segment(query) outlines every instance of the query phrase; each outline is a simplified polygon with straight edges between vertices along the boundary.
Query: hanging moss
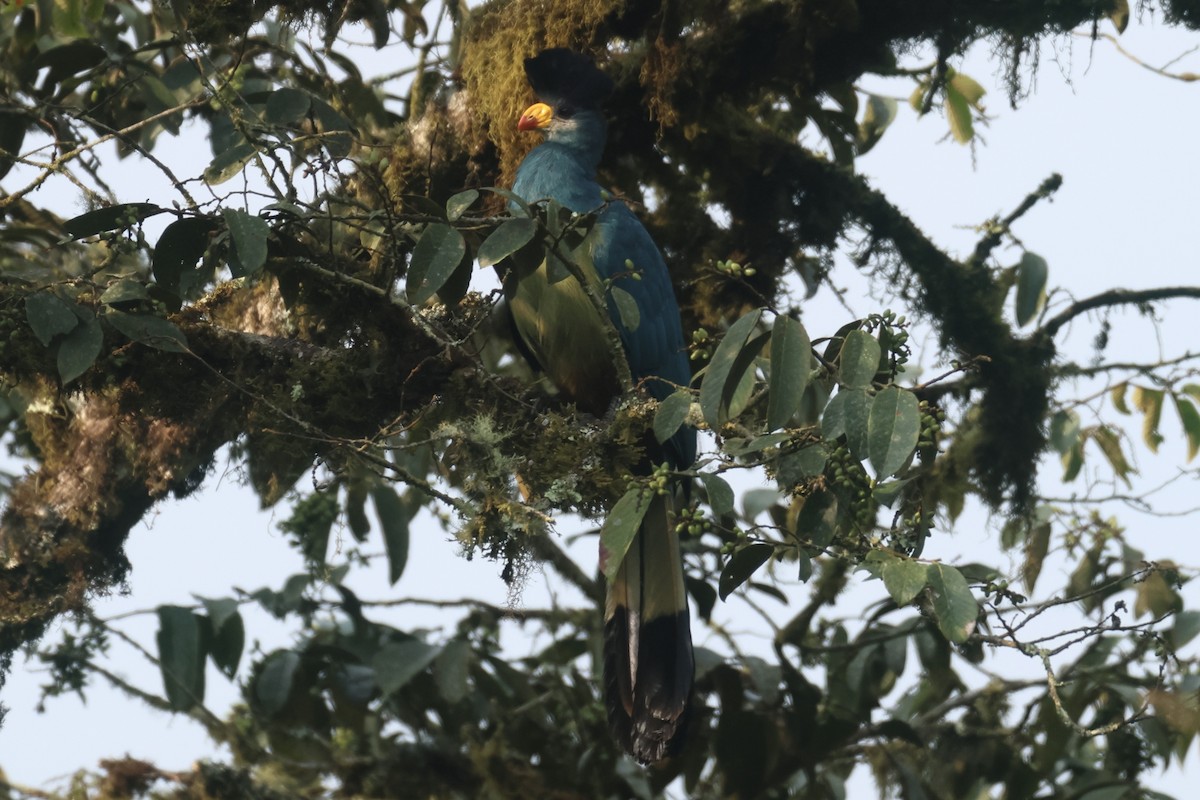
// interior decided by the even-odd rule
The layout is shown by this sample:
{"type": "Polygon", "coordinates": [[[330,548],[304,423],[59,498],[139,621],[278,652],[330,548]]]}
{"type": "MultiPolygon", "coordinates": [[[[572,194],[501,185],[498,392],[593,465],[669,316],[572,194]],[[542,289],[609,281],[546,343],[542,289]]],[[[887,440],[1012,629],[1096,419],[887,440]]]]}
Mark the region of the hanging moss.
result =
{"type": "Polygon", "coordinates": [[[543,2],[492,3],[473,13],[467,36],[468,42],[460,69],[465,86],[471,97],[473,110],[498,150],[500,158],[498,185],[509,185],[524,154],[537,143],[536,138],[518,134],[516,123],[521,111],[535,100],[525,78],[523,60],[549,47],[567,47],[586,52],[591,50],[595,35],[603,22],[623,9],[627,0],[571,0],[567,2],[543,2]]]}

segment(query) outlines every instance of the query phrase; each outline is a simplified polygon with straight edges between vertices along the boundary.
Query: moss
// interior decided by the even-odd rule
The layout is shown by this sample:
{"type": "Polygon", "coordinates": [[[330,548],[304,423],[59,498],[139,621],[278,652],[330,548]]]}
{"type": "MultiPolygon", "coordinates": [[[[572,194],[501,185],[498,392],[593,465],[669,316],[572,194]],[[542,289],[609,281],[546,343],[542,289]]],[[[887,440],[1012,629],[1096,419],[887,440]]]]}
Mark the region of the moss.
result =
{"type": "Polygon", "coordinates": [[[469,46],[465,48],[460,71],[471,100],[472,110],[499,152],[499,185],[510,185],[517,166],[528,150],[537,143],[536,138],[519,134],[515,125],[520,112],[535,100],[525,78],[523,60],[548,47],[568,47],[585,52],[592,51],[595,35],[605,21],[622,10],[627,0],[572,0],[568,2],[493,2],[474,12],[467,35],[469,46]]]}

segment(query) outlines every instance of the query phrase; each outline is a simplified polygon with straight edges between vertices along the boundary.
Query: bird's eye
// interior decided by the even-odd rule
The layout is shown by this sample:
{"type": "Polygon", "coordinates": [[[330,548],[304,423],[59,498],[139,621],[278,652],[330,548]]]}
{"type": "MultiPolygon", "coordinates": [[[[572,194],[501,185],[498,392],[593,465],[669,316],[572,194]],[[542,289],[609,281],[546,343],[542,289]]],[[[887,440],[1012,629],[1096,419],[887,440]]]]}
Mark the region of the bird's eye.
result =
{"type": "Polygon", "coordinates": [[[556,116],[562,119],[570,119],[575,114],[577,109],[572,105],[568,103],[563,103],[558,107],[556,116]]]}

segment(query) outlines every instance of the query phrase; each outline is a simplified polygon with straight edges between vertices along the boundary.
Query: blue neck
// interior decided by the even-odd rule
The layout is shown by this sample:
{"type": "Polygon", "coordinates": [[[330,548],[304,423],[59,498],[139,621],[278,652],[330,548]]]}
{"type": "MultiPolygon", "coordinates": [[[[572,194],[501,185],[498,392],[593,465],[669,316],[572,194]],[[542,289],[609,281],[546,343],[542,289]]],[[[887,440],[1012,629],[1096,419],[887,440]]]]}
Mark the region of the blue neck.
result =
{"type": "Polygon", "coordinates": [[[557,120],[551,124],[546,134],[546,141],[561,145],[575,155],[581,166],[593,172],[600,161],[605,146],[607,125],[603,116],[599,111],[583,110],[576,113],[568,120],[557,120]]]}

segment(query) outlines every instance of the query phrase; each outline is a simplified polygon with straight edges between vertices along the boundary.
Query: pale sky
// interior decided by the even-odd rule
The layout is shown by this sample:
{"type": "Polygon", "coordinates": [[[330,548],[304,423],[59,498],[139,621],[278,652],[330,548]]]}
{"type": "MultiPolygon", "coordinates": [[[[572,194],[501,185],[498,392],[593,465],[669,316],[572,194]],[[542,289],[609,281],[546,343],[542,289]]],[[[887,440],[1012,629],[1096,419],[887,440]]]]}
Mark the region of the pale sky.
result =
{"type": "MultiPolygon", "coordinates": [[[[987,142],[974,150],[945,139],[946,123],[937,112],[921,120],[903,103],[897,121],[874,150],[859,161],[859,169],[937,242],[956,255],[971,251],[977,237],[971,227],[1009,211],[1054,171],[1063,174],[1064,184],[1051,203],[1040,204],[1015,229],[1026,247],[1048,260],[1051,285],[1080,298],[1111,287],[1136,288],[1197,283],[1197,190],[1200,168],[1195,142],[1200,126],[1200,85],[1157,76],[1115,52],[1111,44],[1064,37],[1057,48],[1046,47],[1034,95],[1011,110],[984,47],[977,48],[959,69],[986,85],[990,126],[979,129],[987,142]]],[[[104,618],[166,603],[188,604],[194,595],[227,596],[234,585],[250,591],[302,570],[301,560],[235,477],[216,475],[194,498],[161,504],[130,536],[127,550],[133,565],[128,596],[97,599],[94,610],[104,618]]],[[[169,769],[183,769],[212,750],[201,728],[186,719],[149,712],[95,683],[84,706],[73,696],[51,700],[42,716],[33,710],[41,677],[26,670],[19,657],[2,697],[11,710],[0,735],[0,765],[15,783],[40,785],[108,757],[130,754],[169,769]]],[[[459,559],[447,533],[431,525],[414,531],[408,571],[394,588],[378,570],[359,578],[355,589],[365,598],[473,596],[504,604],[507,593],[495,563],[459,559]]],[[[1198,302],[1184,300],[1163,308],[1157,330],[1131,310],[1116,313],[1108,359],[1144,359],[1195,350],[1198,302]]],[[[1130,540],[1151,558],[1172,558],[1193,570],[1200,565],[1195,514],[1163,520],[1112,507],[1128,527],[1130,540]]],[[[994,532],[979,512],[965,515],[951,535],[932,539],[924,555],[952,560],[959,554],[1003,566],[1009,557],[995,555],[994,532]]],[[[1120,44],[1156,65],[1195,47],[1198,37],[1133,21],[1120,44]]],[[[1138,443],[1133,449],[1146,487],[1186,466],[1177,420],[1166,410],[1162,426],[1168,440],[1155,456],[1138,443]]],[[[122,201],[172,201],[152,169],[134,172],[134,161],[113,162],[122,201]]],[[[829,334],[851,316],[824,291],[804,306],[804,322],[813,337],[829,334]]],[[[208,145],[162,139],[156,154],[182,175],[200,172],[208,145]]],[[[141,687],[162,691],[157,671],[114,642],[115,668],[141,687]]],[[[863,280],[844,267],[834,278],[856,314],[882,310],[863,280]]],[[[286,631],[245,607],[248,638],[268,649],[288,644],[286,631]]],[[[1169,510],[1190,509],[1197,494],[1195,471],[1155,499],[1169,510]]],[[[1082,319],[1059,346],[1087,362],[1096,325],[1082,319]]],[[[236,688],[210,669],[207,706],[220,714],[238,697],[236,688]]],[[[535,574],[519,602],[535,608],[562,588],[535,574]]],[[[153,646],[154,616],[130,618],[125,629],[146,645],[153,646]]],[[[1146,783],[1183,798],[1188,790],[1178,769],[1146,783]]],[[[907,97],[913,85],[899,81],[864,81],[863,89],[907,97]]],[[[426,611],[390,616],[399,627],[429,625],[426,611]]],[[[53,206],[52,197],[71,197],[63,187],[49,186],[32,200],[53,206]]],[[[586,538],[572,549],[585,561],[593,559],[594,538],[586,538]]],[[[851,797],[873,795],[868,778],[857,776],[851,797]]],[[[1183,589],[1188,608],[1200,608],[1200,592],[1192,584],[1183,589]]],[[[1193,55],[1174,67],[1200,73],[1200,56],[1193,55]]],[[[876,584],[861,589],[866,603],[883,593],[876,584]]],[[[23,183],[16,170],[2,184],[9,191],[23,183]]],[[[532,643],[508,640],[515,652],[537,649],[532,643]]],[[[999,257],[1014,264],[1021,252],[1012,248],[999,257]]],[[[697,644],[709,644],[705,631],[695,624],[697,644]]],[[[1124,422],[1136,441],[1140,419],[1124,422]]],[[[1042,470],[1046,480],[1058,472],[1053,463],[1042,470]]],[[[1052,586],[1058,575],[1046,573],[1042,586],[1052,586]]],[[[1106,420],[1118,419],[1109,406],[1102,407],[1106,420]]],[[[933,347],[928,336],[914,346],[933,347]]],[[[1077,484],[1054,492],[1082,491],[1077,484]]]]}

